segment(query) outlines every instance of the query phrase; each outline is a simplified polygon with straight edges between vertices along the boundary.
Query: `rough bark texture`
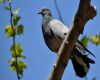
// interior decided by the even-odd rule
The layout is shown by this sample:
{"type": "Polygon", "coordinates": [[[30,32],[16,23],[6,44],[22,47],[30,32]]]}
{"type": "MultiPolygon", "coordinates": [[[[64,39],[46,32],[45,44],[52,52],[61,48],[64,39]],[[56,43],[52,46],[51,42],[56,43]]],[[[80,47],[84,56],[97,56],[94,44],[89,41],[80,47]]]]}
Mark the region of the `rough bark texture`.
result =
{"type": "Polygon", "coordinates": [[[70,28],[70,32],[69,30],[68,36],[67,34],[62,44],[60,49],[59,50],[58,54],[60,54],[59,57],[58,57],[53,69],[50,75],[48,80],[61,80],[62,76],[67,65],[70,57],[71,56],[71,52],[74,46],[74,45],[76,42],[80,34],[84,32],[83,31],[85,25],[88,20],[93,19],[96,15],[97,14],[96,9],[92,6],[90,4],[91,0],[80,0],[79,7],[74,19],[74,22],[73,20],[72,24],[70,28]],[[65,42],[68,41],[68,45],[65,45],[65,42]],[[66,50],[65,48],[66,46],[66,50]]]}

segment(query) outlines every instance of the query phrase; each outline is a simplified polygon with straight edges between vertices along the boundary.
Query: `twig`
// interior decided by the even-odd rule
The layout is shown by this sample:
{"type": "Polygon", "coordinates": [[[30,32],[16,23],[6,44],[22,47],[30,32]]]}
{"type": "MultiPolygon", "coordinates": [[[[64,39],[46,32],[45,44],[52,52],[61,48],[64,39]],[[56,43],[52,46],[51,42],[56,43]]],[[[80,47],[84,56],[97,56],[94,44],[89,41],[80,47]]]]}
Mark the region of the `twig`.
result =
{"type": "Polygon", "coordinates": [[[20,77],[17,70],[19,69],[17,69],[18,67],[17,59],[16,50],[16,38],[15,40],[16,36],[14,35],[15,33],[13,22],[13,15],[12,11],[11,2],[9,2],[10,15],[10,22],[13,32],[13,42],[15,55],[16,68],[16,71],[18,80],[20,80],[20,77]]]}
{"type": "Polygon", "coordinates": [[[57,11],[59,17],[62,22],[64,23],[64,22],[61,15],[59,8],[57,4],[57,1],[55,0],[53,0],[57,11]]]}

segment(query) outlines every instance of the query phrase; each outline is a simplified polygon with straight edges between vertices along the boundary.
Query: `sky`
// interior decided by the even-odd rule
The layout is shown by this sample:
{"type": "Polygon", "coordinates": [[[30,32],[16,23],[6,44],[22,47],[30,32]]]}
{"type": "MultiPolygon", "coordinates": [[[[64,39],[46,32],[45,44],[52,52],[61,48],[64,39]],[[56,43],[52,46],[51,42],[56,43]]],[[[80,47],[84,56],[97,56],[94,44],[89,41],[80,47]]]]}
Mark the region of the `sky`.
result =
{"type": "MultiPolygon", "coordinates": [[[[51,11],[54,18],[59,19],[59,17],[54,4],[53,0],[16,0],[12,0],[12,7],[14,11],[17,8],[21,9],[19,14],[21,17],[20,24],[21,22],[24,26],[24,33],[19,38],[17,35],[16,40],[17,43],[21,43],[23,47],[23,53],[26,57],[25,61],[27,65],[27,69],[24,70],[24,75],[22,79],[20,80],[48,80],[48,77],[53,68],[53,65],[56,60],[57,55],[48,49],[44,41],[42,34],[41,25],[41,21],[42,17],[41,16],[37,14],[43,6],[44,7],[48,7],[51,11]]],[[[6,25],[10,25],[9,18],[9,14],[8,12],[4,10],[3,6],[5,5],[1,4],[0,5],[0,80],[17,80],[16,74],[11,70],[7,62],[12,59],[11,58],[10,48],[12,44],[12,38],[7,38],[7,36],[5,34],[5,27],[6,25]]],[[[57,0],[58,5],[65,25],[68,26],[72,25],[71,24],[78,7],[79,0],[57,0]]],[[[91,52],[95,54],[96,58],[89,56],[91,58],[94,60],[95,60],[96,64],[92,64],[87,76],[88,80],[92,80],[93,77],[95,77],[98,79],[96,80],[100,80],[100,46],[97,46],[91,43],[89,43],[88,48],[91,52]]],[[[85,27],[83,35],[80,35],[80,38],[85,35],[90,36],[100,33],[100,28],[99,24],[100,18],[100,1],[98,0],[92,0],[92,4],[96,6],[98,15],[92,20],[89,20],[85,27]]],[[[68,65],[64,73],[62,80],[85,80],[84,78],[82,79],[76,76],[72,65],[71,61],[69,61],[68,65]]]]}

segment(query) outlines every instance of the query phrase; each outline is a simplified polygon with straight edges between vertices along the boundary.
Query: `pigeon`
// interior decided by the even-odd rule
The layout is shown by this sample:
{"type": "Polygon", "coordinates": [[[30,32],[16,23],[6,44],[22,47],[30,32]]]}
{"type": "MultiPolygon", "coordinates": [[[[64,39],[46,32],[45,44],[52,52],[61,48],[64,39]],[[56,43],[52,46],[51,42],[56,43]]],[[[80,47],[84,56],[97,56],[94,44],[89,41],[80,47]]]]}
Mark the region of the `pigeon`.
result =
{"type": "MultiPolygon", "coordinates": [[[[52,51],[58,54],[59,49],[63,41],[69,30],[70,29],[66,26],[60,21],[56,19],[54,19],[52,15],[50,10],[49,9],[45,7],[46,8],[42,8],[40,12],[37,14],[41,14],[42,16],[42,31],[44,39],[45,42],[48,48],[52,51]]],[[[76,43],[74,46],[73,51],[72,49],[72,54],[70,58],[72,62],[76,75],[82,78],[86,76],[88,72],[90,67],[90,63],[93,64],[95,63],[95,61],[89,58],[88,55],[83,54],[83,52],[87,53],[87,52],[94,56],[90,51],[86,48],[85,47],[78,39],[76,43]]],[[[67,42],[66,40],[66,44],[67,46],[67,42]]]]}

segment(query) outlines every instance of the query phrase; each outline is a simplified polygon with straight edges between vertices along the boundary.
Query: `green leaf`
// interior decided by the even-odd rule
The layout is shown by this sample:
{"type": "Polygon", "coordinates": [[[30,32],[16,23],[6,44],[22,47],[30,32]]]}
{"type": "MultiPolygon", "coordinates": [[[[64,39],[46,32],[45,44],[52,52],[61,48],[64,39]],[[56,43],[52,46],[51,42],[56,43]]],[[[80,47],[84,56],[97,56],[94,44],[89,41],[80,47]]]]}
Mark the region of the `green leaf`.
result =
{"type": "Polygon", "coordinates": [[[86,47],[88,46],[89,38],[85,36],[81,39],[82,44],[86,47]]]}
{"type": "MultiPolygon", "coordinates": [[[[23,72],[25,68],[26,69],[27,68],[26,63],[21,61],[17,61],[16,63],[18,63],[16,65],[12,65],[11,67],[14,72],[16,73],[16,71],[19,75],[23,76],[23,72]],[[16,68],[16,66],[17,66],[17,67],[16,68]]],[[[14,64],[16,62],[11,62],[14,64]]]]}
{"type": "Polygon", "coordinates": [[[0,3],[4,2],[2,1],[4,0],[0,0],[0,3]]]}
{"type": "Polygon", "coordinates": [[[8,64],[9,64],[11,69],[16,73],[17,73],[16,68],[16,60],[15,60],[10,61],[9,59],[8,64]]]}
{"type": "Polygon", "coordinates": [[[4,9],[8,11],[10,10],[10,8],[5,6],[4,9]]]}
{"type": "Polygon", "coordinates": [[[5,28],[5,32],[7,36],[8,37],[12,37],[14,34],[15,36],[15,34],[11,26],[9,25],[8,24],[5,28]]]}
{"type": "Polygon", "coordinates": [[[19,57],[19,58],[23,58],[26,57],[22,55],[23,50],[21,45],[20,44],[16,45],[17,44],[13,45],[12,45],[10,50],[11,50],[12,55],[14,58],[19,57]]]}
{"type": "Polygon", "coordinates": [[[14,12],[13,10],[13,14],[19,14],[20,9],[18,7],[14,12]]]}
{"type": "Polygon", "coordinates": [[[25,62],[21,62],[21,67],[23,68],[27,68],[27,66],[25,62]]]}
{"type": "Polygon", "coordinates": [[[16,63],[16,60],[12,60],[12,61],[9,60],[8,62],[10,66],[10,67],[15,73],[19,73],[17,74],[23,76],[23,73],[24,69],[28,68],[27,67],[26,63],[21,61],[17,61],[16,63]]]}
{"type": "Polygon", "coordinates": [[[12,2],[10,1],[12,0],[8,0],[8,3],[12,2]]]}
{"type": "Polygon", "coordinates": [[[15,27],[18,23],[20,19],[20,16],[16,16],[13,18],[13,23],[15,27]]]}
{"type": "Polygon", "coordinates": [[[23,62],[19,61],[18,63],[19,69],[18,71],[21,76],[23,76],[23,72],[26,67],[27,67],[25,62],[23,62]]]}
{"type": "Polygon", "coordinates": [[[100,45],[100,33],[99,35],[95,35],[90,37],[90,41],[93,43],[97,45],[100,45]]]}
{"type": "Polygon", "coordinates": [[[18,26],[17,29],[17,33],[18,35],[23,34],[23,30],[24,26],[22,24],[18,26]]]}
{"type": "Polygon", "coordinates": [[[17,46],[18,52],[22,53],[23,50],[21,45],[19,43],[17,46]]]}
{"type": "Polygon", "coordinates": [[[19,57],[24,59],[27,58],[23,55],[22,55],[19,57]]]}

